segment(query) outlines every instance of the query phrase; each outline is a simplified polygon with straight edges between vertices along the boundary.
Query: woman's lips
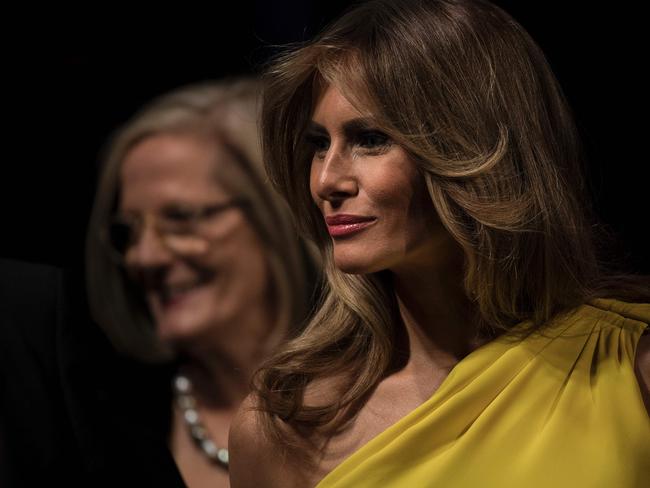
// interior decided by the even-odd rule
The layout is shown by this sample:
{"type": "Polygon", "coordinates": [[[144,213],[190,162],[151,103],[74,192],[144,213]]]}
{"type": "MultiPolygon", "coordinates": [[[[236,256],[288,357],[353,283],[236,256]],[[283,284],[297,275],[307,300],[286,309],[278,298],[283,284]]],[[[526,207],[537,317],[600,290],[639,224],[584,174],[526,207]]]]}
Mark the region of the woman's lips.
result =
{"type": "Polygon", "coordinates": [[[158,296],[161,304],[164,309],[172,309],[180,305],[188,298],[192,296],[194,292],[201,289],[203,283],[199,282],[194,282],[181,285],[169,285],[164,287],[159,291],[158,296]]]}
{"type": "Polygon", "coordinates": [[[342,215],[329,216],[325,218],[328,230],[331,237],[339,237],[351,235],[364,229],[373,224],[377,219],[373,217],[369,217],[340,214],[342,215]]]}

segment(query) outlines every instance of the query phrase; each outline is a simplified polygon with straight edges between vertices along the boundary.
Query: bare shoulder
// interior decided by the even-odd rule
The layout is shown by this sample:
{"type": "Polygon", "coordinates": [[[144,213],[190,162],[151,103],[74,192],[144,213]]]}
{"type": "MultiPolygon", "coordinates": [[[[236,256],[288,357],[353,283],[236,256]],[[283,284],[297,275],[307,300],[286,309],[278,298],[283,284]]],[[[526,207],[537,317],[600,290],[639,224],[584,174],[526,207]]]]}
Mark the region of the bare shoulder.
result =
{"type": "Polygon", "coordinates": [[[239,409],[231,425],[229,439],[230,467],[229,465],[231,488],[285,488],[306,486],[301,481],[298,467],[293,465],[285,456],[283,447],[277,441],[266,434],[263,424],[262,414],[257,407],[257,400],[253,395],[249,395],[239,409]]]}
{"type": "Polygon", "coordinates": [[[640,388],[646,408],[650,416],[650,326],[644,335],[642,335],[638,342],[635,361],[635,369],[640,388]]]}

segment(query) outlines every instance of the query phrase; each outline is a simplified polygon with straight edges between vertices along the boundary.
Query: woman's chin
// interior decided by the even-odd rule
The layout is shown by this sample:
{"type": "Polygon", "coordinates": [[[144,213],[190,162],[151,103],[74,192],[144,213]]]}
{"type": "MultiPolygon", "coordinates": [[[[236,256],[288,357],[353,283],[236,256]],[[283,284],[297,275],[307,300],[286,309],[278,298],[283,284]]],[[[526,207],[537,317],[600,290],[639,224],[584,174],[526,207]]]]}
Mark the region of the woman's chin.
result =
{"type": "Polygon", "coordinates": [[[156,322],[156,330],[159,341],[173,345],[183,343],[197,339],[201,336],[205,328],[200,320],[190,317],[184,317],[180,314],[168,314],[167,316],[159,318],[156,322]]]}
{"type": "Polygon", "coordinates": [[[352,258],[347,256],[339,258],[335,257],[335,264],[337,269],[346,274],[368,274],[382,270],[383,268],[373,261],[361,258],[352,258]]]}

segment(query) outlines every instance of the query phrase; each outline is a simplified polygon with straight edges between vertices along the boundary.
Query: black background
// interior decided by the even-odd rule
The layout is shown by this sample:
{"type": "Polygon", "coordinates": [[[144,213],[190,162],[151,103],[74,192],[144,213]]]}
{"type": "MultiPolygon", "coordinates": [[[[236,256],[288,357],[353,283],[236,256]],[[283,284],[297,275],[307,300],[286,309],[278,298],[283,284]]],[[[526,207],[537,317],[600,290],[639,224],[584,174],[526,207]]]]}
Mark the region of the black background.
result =
{"type": "MultiPolygon", "coordinates": [[[[143,15],[112,5],[94,5],[92,11],[23,12],[4,18],[12,33],[4,44],[3,75],[6,88],[3,114],[5,147],[0,182],[2,221],[0,256],[68,267],[78,271],[82,270],[84,234],[93,196],[99,153],[109,133],[152,97],[189,82],[255,72],[279,45],[308,39],[342,11],[349,2],[267,1],[242,1],[212,10],[159,4],[143,15]]],[[[527,29],[544,50],[574,110],[589,154],[589,177],[596,193],[596,211],[620,238],[613,255],[624,261],[629,270],[650,274],[650,261],[643,228],[647,226],[648,200],[645,107],[645,83],[641,75],[645,62],[643,14],[631,3],[537,1],[497,1],[527,29]]]]}

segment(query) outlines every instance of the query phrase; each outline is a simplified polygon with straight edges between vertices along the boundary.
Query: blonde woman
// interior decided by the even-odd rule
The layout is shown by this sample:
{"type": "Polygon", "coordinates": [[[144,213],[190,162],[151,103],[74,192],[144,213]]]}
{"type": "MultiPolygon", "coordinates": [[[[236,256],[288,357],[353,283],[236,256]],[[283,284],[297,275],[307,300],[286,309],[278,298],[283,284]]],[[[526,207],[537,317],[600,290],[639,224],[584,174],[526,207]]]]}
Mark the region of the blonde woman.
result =
{"type": "Polygon", "coordinates": [[[313,41],[280,57],[269,69],[263,107],[263,142],[268,173],[293,208],[303,231],[319,244],[328,280],[320,306],[304,333],[275,356],[259,374],[256,393],[246,402],[231,431],[232,487],[449,487],[646,486],[650,479],[650,423],[644,400],[648,400],[650,337],[645,335],[650,317],[648,280],[611,275],[599,265],[588,201],[583,191],[580,145],[569,108],[541,50],[519,24],[500,8],[481,0],[376,0],[363,3],[339,19],[313,41]]]}
{"type": "Polygon", "coordinates": [[[288,209],[266,182],[261,161],[257,128],[259,84],[251,79],[190,86],[156,99],[122,128],[109,146],[91,219],[87,246],[87,277],[91,311],[119,351],[143,361],[172,363],[173,376],[169,382],[174,402],[157,406],[169,415],[160,431],[187,486],[228,486],[228,428],[234,412],[248,392],[250,376],[271,351],[299,329],[307,309],[315,263],[294,230],[288,209]]]}

